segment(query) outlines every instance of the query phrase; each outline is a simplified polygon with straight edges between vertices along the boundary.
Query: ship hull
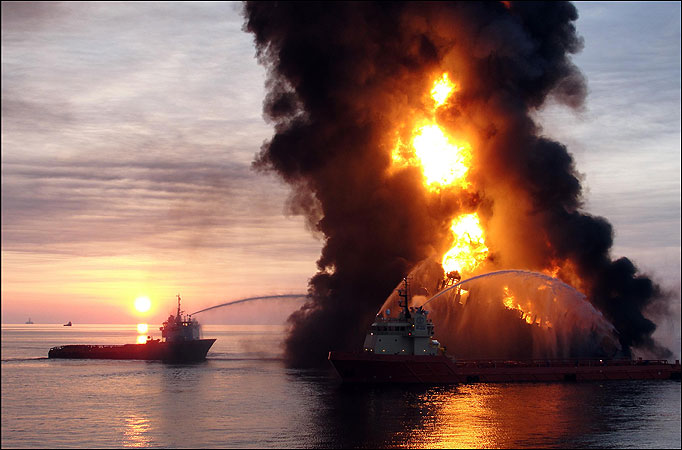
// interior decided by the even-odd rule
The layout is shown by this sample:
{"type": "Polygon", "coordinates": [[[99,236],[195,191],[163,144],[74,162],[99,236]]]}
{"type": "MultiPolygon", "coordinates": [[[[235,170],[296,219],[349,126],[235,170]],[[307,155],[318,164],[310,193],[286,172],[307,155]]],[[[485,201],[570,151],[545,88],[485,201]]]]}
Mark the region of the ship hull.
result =
{"type": "Polygon", "coordinates": [[[413,383],[432,384],[515,382],[603,381],[612,380],[655,380],[680,379],[680,363],[671,364],[666,361],[618,360],[543,360],[521,361],[455,361],[444,355],[423,356],[403,355],[379,355],[367,353],[330,352],[329,359],[344,383],[413,383]]]}
{"type": "Polygon", "coordinates": [[[197,340],[168,342],[151,341],[143,344],[105,345],[67,345],[50,349],[48,353],[48,358],[89,359],[141,360],[157,360],[173,362],[185,362],[202,361],[206,359],[206,355],[216,339],[201,339],[197,340]]]}

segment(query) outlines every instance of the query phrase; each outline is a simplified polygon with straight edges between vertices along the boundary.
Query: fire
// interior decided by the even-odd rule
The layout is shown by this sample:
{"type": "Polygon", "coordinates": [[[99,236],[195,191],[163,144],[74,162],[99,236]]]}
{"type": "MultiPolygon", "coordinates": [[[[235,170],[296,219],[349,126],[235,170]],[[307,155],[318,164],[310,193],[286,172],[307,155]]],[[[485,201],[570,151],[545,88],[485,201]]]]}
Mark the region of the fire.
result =
{"type": "Polygon", "coordinates": [[[541,317],[536,314],[534,314],[527,308],[524,309],[510,290],[508,286],[504,286],[504,296],[502,300],[503,303],[506,308],[512,310],[518,310],[520,318],[530,325],[536,323],[544,327],[550,327],[552,326],[550,322],[546,320],[543,322],[541,317]]]}
{"type": "Polygon", "coordinates": [[[434,86],[431,91],[431,96],[435,103],[436,107],[443,105],[449,97],[451,93],[457,89],[457,86],[451,82],[450,82],[448,74],[444,73],[441,78],[434,83],[434,86]]]}
{"type": "Polygon", "coordinates": [[[504,289],[505,297],[503,298],[503,302],[505,306],[509,309],[515,309],[514,304],[515,302],[515,298],[508,288],[508,286],[506,286],[502,289],[504,289]]]}
{"type": "Polygon", "coordinates": [[[507,286],[504,286],[504,292],[505,296],[503,300],[505,307],[511,310],[518,310],[521,318],[526,321],[526,323],[530,324],[534,323],[531,312],[525,312],[521,305],[517,302],[515,296],[511,292],[507,286]]]}
{"type": "Polygon", "coordinates": [[[438,125],[432,124],[421,127],[413,140],[413,145],[417,157],[420,161],[427,186],[431,190],[437,190],[442,186],[448,186],[457,185],[463,188],[469,187],[465,178],[471,158],[470,148],[468,144],[457,145],[451,142],[438,125]]]}
{"type": "Polygon", "coordinates": [[[480,225],[479,219],[477,213],[472,213],[459,216],[453,220],[451,227],[452,234],[455,241],[452,248],[445,254],[442,261],[442,265],[445,272],[457,271],[461,274],[471,274],[487,257],[489,251],[485,243],[484,234],[483,230],[480,225]]]}
{"type": "MultiPolygon", "coordinates": [[[[414,124],[410,145],[405,145],[399,138],[392,155],[394,165],[418,167],[422,170],[424,187],[431,193],[437,193],[446,188],[468,189],[470,185],[467,177],[472,161],[472,149],[467,141],[457,141],[440,127],[436,119],[436,110],[445,104],[454,92],[458,91],[458,86],[450,80],[448,73],[444,73],[435,82],[430,92],[434,107],[430,112],[430,116],[414,124]]],[[[454,242],[452,248],[443,256],[442,265],[446,273],[457,271],[463,275],[472,273],[487,257],[489,252],[485,242],[485,236],[476,213],[457,216],[453,220],[451,226],[454,242]]]]}
{"type": "Polygon", "coordinates": [[[438,107],[442,106],[457,89],[456,85],[450,81],[448,74],[444,73],[440,79],[436,80],[431,91],[431,98],[434,102],[434,106],[428,117],[419,121],[414,127],[409,145],[405,145],[399,138],[392,154],[394,164],[398,166],[407,166],[420,167],[424,178],[424,184],[430,192],[438,192],[445,187],[458,187],[466,190],[469,184],[466,179],[472,157],[470,145],[466,142],[456,142],[453,136],[447,135],[438,124],[435,118],[435,113],[438,107]]]}
{"type": "Polygon", "coordinates": [[[552,260],[549,267],[540,271],[547,275],[561,280],[572,286],[578,290],[583,292],[587,289],[583,282],[577,273],[574,263],[569,260],[552,260]]]}
{"type": "Polygon", "coordinates": [[[558,278],[559,272],[561,268],[555,263],[552,263],[552,266],[541,271],[543,273],[554,278],[558,278]]]}

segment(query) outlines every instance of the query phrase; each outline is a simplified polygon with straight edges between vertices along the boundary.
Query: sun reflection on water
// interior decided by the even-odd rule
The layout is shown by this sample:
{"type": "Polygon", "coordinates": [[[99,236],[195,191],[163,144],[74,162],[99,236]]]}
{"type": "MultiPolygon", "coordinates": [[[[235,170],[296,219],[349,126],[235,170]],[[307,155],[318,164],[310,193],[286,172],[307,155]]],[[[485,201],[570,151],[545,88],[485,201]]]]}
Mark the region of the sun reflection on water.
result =
{"type": "Polygon", "coordinates": [[[136,448],[147,447],[151,444],[151,439],[148,435],[150,428],[150,423],[147,417],[132,415],[125,419],[124,441],[122,446],[136,448]]]}

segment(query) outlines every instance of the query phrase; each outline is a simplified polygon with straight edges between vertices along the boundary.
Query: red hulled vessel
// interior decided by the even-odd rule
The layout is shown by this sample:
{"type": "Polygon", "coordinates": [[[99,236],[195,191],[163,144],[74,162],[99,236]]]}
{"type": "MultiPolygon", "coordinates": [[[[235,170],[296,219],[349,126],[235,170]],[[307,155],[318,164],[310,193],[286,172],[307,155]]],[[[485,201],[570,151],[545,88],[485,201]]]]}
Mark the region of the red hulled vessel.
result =
{"type": "Polygon", "coordinates": [[[386,317],[380,312],[366,337],[362,352],[330,352],[329,360],[343,381],[351,383],[429,383],[438,384],[484,382],[527,382],[631,380],[679,380],[681,371],[679,359],[673,364],[665,360],[593,359],[529,360],[457,360],[448,355],[438,341],[433,339],[434,325],[428,317],[428,312],[421,307],[413,308],[408,307],[408,286],[405,278],[404,289],[399,289],[399,295],[403,300],[398,318],[390,318],[390,311],[386,311],[386,317]]]}

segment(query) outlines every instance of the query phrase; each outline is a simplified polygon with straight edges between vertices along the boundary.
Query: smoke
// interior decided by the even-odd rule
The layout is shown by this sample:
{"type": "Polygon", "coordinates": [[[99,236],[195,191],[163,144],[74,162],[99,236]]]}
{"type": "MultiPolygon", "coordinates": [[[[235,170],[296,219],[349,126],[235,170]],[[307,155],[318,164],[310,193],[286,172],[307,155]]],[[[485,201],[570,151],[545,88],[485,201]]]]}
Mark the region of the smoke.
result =
{"type": "Polygon", "coordinates": [[[275,135],[263,145],[253,164],[259,169],[273,171],[293,187],[288,206],[292,213],[305,215],[309,228],[325,237],[317,272],[309,282],[309,301],[289,318],[291,329],[285,344],[285,358],[293,367],[324,363],[329,350],[357,350],[376,311],[402,278],[420,261],[442,254],[449,247],[449,222],[458,214],[477,211],[486,230],[486,242],[492,252],[485,270],[508,268],[535,270],[559,269],[559,277],[580,289],[617,329],[621,347],[626,354],[636,345],[663,355],[666,351],[650,337],[656,326],[642,315],[643,309],[662,297],[660,289],[624,257],[614,262],[610,257],[613,231],[607,220],[583,212],[580,178],[566,147],[543,136],[530,115],[550,97],[572,108],[581,108],[586,94],[585,80],[569,58],[584,45],[573,27],[578,14],[572,4],[560,2],[483,3],[388,3],[276,3],[246,2],[244,30],[253,33],[259,60],[268,72],[264,117],[274,125],[275,135]],[[425,109],[425,95],[435,77],[446,71],[461,86],[453,101],[438,111],[437,122],[451,133],[466,136],[475,151],[469,178],[474,189],[466,191],[444,190],[436,195],[425,191],[419,170],[409,167],[398,169],[391,167],[391,151],[425,109]]]}

